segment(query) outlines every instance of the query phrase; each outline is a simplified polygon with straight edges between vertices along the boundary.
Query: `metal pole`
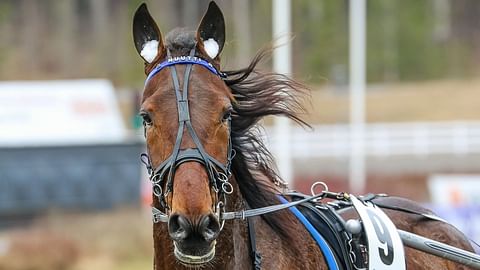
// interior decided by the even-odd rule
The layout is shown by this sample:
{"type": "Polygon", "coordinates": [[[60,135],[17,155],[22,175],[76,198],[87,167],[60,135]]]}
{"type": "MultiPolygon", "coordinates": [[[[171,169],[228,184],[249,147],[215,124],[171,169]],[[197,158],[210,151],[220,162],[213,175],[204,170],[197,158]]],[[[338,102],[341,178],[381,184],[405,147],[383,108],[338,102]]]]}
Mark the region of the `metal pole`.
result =
{"type": "Polygon", "coordinates": [[[360,193],[364,192],[366,179],[365,168],[365,96],[366,74],[366,39],[365,35],[366,15],[366,0],[350,0],[349,10],[350,38],[349,52],[350,58],[350,151],[350,161],[349,186],[352,193],[360,193]]]}
{"type": "Polygon", "coordinates": [[[475,269],[480,269],[480,255],[470,252],[436,241],[414,234],[401,230],[397,230],[402,240],[405,245],[445,259],[449,260],[471,267],[475,269]]]}
{"type": "MultiPolygon", "coordinates": [[[[278,73],[289,75],[291,74],[291,44],[290,39],[291,11],[290,0],[272,0],[273,10],[273,38],[275,42],[274,46],[276,47],[273,53],[273,70],[278,73]]],[[[290,136],[290,129],[289,120],[286,118],[275,118],[275,127],[276,147],[275,151],[278,163],[279,172],[283,179],[288,183],[292,182],[293,174],[291,159],[290,136]]]]}

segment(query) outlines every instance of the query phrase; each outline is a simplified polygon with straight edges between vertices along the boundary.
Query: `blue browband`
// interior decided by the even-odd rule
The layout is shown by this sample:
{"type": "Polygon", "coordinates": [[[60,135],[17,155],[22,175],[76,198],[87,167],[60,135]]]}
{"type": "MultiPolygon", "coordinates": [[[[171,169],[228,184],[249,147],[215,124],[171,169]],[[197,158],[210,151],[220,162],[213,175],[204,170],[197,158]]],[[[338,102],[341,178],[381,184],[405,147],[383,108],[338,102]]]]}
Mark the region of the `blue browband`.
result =
{"type": "Polygon", "coordinates": [[[212,64],[205,60],[201,58],[194,56],[179,56],[177,57],[169,58],[163,62],[159,63],[148,75],[145,82],[145,86],[147,84],[149,80],[164,68],[170,66],[180,64],[195,64],[200,65],[206,68],[211,72],[214,74],[223,78],[227,77],[226,76],[225,74],[217,70],[212,64]]]}

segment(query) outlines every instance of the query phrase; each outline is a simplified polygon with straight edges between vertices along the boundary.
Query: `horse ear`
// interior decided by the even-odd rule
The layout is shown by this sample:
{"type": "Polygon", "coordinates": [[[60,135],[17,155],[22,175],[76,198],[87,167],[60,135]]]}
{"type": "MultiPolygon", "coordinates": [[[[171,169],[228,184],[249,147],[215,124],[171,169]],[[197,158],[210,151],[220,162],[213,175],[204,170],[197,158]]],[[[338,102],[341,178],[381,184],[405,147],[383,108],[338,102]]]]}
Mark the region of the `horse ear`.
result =
{"type": "Polygon", "coordinates": [[[225,24],[224,17],[221,10],[215,2],[211,1],[205,14],[197,30],[197,39],[200,46],[199,46],[210,58],[214,59],[219,56],[223,48],[225,41],[225,24]]]}
{"type": "Polygon", "coordinates": [[[151,63],[160,55],[161,55],[164,49],[161,33],[157,25],[152,17],[149,12],[147,7],[145,3],[142,3],[138,8],[135,13],[133,21],[133,37],[136,49],[145,62],[151,63]]]}

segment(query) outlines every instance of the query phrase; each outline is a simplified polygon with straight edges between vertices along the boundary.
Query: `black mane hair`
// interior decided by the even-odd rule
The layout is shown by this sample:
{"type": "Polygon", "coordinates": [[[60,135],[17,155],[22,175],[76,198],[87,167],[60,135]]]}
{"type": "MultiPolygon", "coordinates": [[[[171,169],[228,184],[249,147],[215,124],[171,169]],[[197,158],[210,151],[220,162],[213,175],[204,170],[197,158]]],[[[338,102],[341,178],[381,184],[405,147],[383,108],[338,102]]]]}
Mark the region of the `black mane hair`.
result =
{"type": "MultiPolygon", "coordinates": [[[[224,71],[227,75],[225,82],[230,89],[235,99],[233,103],[232,126],[231,134],[233,147],[237,152],[232,164],[232,170],[238,184],[240,191],[251,209],[281,203],[277,197],[279,187],[284,189],[285,185],[275,170],[274,158],[261,139],[259,132],[261,126],[257,123],[266,116],[285,116],[302,125],[309,126],[298,116],[305,111],[301,101],[309,91],[305,86],[281,74],[271,73],[258,73],[257,66],[261,60],[270,53],[271,49],[266,48],[258,52],[248,67],[233,71],[224,71]]],[[[287,224],[296,224],[286,221],[294,216],[285,211],[263,215],[264,220],[276,231],[287,238],[293,228],[289,228],[287,224]]]]}

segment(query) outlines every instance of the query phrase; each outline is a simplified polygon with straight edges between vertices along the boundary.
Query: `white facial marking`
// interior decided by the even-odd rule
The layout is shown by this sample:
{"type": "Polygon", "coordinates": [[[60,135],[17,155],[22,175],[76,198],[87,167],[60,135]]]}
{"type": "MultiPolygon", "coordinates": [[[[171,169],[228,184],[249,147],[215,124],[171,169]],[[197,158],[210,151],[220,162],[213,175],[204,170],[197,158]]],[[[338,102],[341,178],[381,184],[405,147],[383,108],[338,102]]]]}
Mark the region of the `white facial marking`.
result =
{"type": "Polygon", "coordinates": [[[151,40],[144,44],[144,45],[140,54],[148,63],[151,63],[156,57],[158,53],[158,48],[159,42],[156,40],[151,40]]]}
{"type": "Polygon", "coordinates": [[[219,51],[219,46],[217,42],[212,38],[210,38],[202,43],[204,43],[204,48],[207,54],[213,59],[218,55],[219,51]]]}

